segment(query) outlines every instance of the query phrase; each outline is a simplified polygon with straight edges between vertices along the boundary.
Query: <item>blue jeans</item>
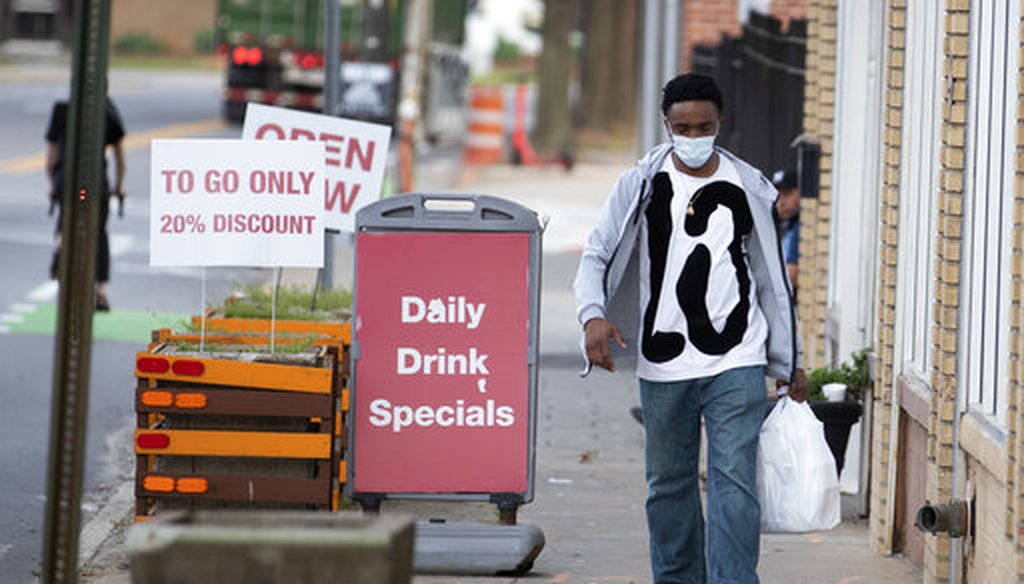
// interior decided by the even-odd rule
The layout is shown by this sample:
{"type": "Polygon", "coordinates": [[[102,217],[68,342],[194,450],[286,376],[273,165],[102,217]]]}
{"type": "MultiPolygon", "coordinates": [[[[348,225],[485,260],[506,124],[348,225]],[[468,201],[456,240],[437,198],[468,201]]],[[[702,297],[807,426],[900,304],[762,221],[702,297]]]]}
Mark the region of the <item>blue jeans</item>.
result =
{"type": "Polygon", "coordinates": [[[756,584],[760,534],[760,510],[756,488],[756,455],[766,396],[764,366],[735,368],[712,377],[675,382],[654,382],[640,379],[640,395],[646,439],[645,455],[648,490],[646,509],[650,538],[650,552],[653,577],[656,584],[678,583],[694,584],[715,583],[756,584]],[[700,497],[698,470],[702,414],[707,437],[707,532],[700,497]]]}

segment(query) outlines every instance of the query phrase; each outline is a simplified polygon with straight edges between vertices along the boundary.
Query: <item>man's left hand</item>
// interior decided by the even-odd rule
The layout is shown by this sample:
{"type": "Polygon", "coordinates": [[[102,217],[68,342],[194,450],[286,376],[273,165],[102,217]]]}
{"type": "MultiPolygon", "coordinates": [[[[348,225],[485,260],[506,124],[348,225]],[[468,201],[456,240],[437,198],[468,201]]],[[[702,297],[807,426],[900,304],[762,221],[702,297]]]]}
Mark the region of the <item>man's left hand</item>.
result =
{"type": "Polygon", "coordinates": [[[789,382],[788,396],[797,402],[803,402],[807,400],[809,389],[806,375],[803,369],[796,369],[791,380],[789,382]]]}

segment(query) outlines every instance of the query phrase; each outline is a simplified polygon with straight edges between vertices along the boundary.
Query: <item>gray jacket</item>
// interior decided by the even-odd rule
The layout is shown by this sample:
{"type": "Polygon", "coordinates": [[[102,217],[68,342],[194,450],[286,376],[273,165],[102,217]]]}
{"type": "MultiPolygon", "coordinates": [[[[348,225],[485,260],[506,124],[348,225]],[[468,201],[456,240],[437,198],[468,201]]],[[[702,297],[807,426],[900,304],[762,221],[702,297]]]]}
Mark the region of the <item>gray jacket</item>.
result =
{"type": "MultiPolygon", "coordinates": [[[[613,188],[585,245],[574,283],[577,318],[581,325],[596,317],[605,318],[618,326],[624,335],[635,335],[639,325],[639,264],[637,240],[644,211],[650,199],[652,179],[663,166],[666,158],[673,150],[668,143],[654,147],[632,168],[621,174],[613,188]]],[[[759,304],[768,324],[767,375],[779,379],[790,380],[796,368],[802,367],[802,352],[798,335],[795,308],[780,245],[774,214],[774,203],[778,192],[762,173],[723,148],[716,147],[716,151],[735,165],[748,200],[754,226],[747,242],[749,262],[756,287],[759,304]]],[[[635,339],[627,340],[628,346],[634,346],[635,339]]]]}

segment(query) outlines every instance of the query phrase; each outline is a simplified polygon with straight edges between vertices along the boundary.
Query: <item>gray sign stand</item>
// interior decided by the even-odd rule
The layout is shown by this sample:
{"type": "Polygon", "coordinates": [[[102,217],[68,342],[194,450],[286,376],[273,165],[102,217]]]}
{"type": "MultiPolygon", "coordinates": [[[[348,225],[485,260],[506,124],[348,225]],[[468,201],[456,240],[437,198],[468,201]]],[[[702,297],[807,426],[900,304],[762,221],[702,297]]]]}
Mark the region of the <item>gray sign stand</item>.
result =
{"type": "Polygon", "coordinates": [[[533,211],[507,200],[485,195],[420,194],[415,193],[386,198],[358,210],[355,223],[357,256],[355,268],[354,326],[351,350],[351,396],[346,493],[361,504],[366,512],[377,512],[383,499],[409,499],[494,502],[500,510],[500,525],[421,522],[418,526],[414,564],[418,572],[460,574],[526,573],[545,543],[541,530],[532,525],[515,525],[518,506],[533,500],[534,483],[540,291],[541,225],[533,211]],[[359,334],[360,310],[375,299],[360,297],[359,235],[366,233],[401,234],[410,232],[475,233],[525,233],[529,235],[529,313],[527,358],[528,424],[527,486],[524,492],[414,493],[360,492],[355,490],[356,446],[359,440],[359,366],[361,354],[377,348],[362,345],[359,334]]]}

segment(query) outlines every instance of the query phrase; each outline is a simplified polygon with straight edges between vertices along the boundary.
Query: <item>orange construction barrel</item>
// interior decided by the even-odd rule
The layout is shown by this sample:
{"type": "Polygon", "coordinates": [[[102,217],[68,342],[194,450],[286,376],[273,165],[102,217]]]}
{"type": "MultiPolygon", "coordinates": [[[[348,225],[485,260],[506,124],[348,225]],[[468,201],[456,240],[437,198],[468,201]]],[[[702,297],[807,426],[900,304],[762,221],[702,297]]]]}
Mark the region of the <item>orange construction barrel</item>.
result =
{"type": "Polygon", "coordinates": [[[464,150],[464,162],[471,164],[490,164],[500,162],[503,158],[504,137],[503,118],[504,118],[502,89],[498,87],[474,86],[471,90],[467,133],[464,150]]]}

